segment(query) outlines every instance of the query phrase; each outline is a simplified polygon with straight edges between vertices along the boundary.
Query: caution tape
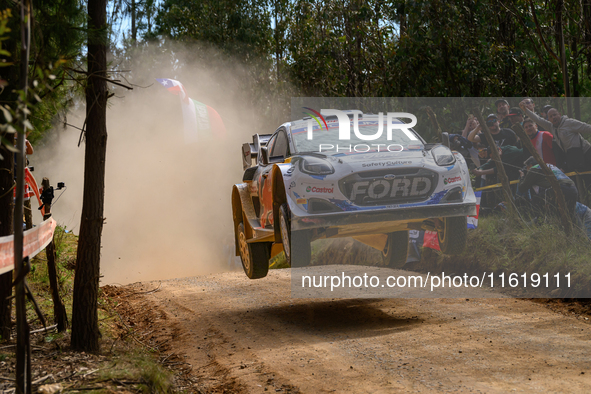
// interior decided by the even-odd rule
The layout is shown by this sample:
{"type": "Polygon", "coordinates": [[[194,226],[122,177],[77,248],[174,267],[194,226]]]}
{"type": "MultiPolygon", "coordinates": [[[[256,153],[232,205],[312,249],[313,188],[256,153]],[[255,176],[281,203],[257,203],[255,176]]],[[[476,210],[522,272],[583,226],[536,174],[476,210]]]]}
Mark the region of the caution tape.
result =
{"type": "MultiPolygon", "coordinates": [[[[31,258],[38,254],[41,251],[52,241],[56,226],[56,222],[53,218],[49,218],[37,226],[24,232],[23,237],[23,258],[27,256],[31,258]]],[[[14,235],[0,237],[0,274],[11,271],[14,267],[14,235]]]]}
{"type": "MultiPolygon", "coordinates": [[[[502,183],[496,183],[498,184],[490,185],[478,188],[475,188],[474,191],[481,191],[493,189],[502,187],[502,183]]],[[[582,172],[578,172],[574,171],[566,174],[565,175],[570,177],[571,176],[584,175],[591,174],[591,171],[582,172]]],[[[510,184],[515,184],[519,183],[519,180],[509,181],[510,184]]]]}

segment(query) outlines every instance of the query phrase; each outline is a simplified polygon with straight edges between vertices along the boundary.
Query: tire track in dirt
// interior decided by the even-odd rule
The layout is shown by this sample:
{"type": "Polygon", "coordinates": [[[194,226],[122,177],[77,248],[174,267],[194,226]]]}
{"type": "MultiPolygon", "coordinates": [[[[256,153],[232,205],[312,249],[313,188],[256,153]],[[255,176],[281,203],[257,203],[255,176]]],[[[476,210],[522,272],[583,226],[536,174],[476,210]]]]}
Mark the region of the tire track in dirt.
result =
{"type": "MultiPolygon", "coordinates": [[[[160,315],[165,312],[167,319],[153,322],[155,326],[166,325],[170,331],[170,349],[190,364],[200,392],[288,392],[317,393],[342,392],[371,393],[406,391],[460,391],[505,392],[512,389],[537,392],[591,392],[591,327],[587,322],[553,312],[541,305],[526,300],[502,299],[291,299],[289,270],[274,270],[265,279],[250,281],[241,272],[174,280],[163,282],[161,291],[129,298],[130,303],[145,302],[160,315]]],[[[156,285],[147,283],[126,286],[127,290],[137,292],[156,285]]]]}

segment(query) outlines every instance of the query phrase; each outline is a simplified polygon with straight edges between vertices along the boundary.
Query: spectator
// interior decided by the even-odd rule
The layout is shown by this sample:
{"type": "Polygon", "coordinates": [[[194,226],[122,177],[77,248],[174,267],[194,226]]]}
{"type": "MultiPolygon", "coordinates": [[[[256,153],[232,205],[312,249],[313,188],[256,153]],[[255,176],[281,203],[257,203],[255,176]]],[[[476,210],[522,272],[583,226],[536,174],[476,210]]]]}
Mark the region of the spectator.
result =
{"type": "Polygon", "coordinates": [[[536,150],[540,155],[544,162],[552,164],[556,166],[557,165],[553,150],[553,135],[546,131],[539,131],[537,124],[530,118],[524,119],[523,126],[524,130],[529,137],[536,150]]]}
{"type": "Polygon", "coordinates": [[[530,111],[535,113],[535,105],[534,101],[530,97],[526,97],[523,101],[525,105],[530,111]]]}
{"type": "MultiPolygon", "coordinates": [[[[555,197],[550,184],[541,168],[533,157],[529,157],[524,163],[527,169],[527,173],[523,178],[518,187],[518,194],[522,195],[526,194],[529,189],[534,187],[544,189],[541,191],[539,190],[535,193],[539,195],[547,192],[549,197],[550,206],[556,208],[557,206],[555,197]]],[[[547,165],[556,177],[562,191],[570,217],[573,217],[578,196],[578,191],[574,182],[559,169],[555,166],[547,163],[547,165]]]]}
{"type": "MultiPolygon", "coordinates": [[[[511,129],[501,128],[500,127],[496,114],[489,114],[486,119],[486,124],[488,127],[497,146],[501,146],[512,145],[517,147],[518,141],[517,137],[511,129]]],[[[485,137],[477,134],[480,130],[480,125],[471,131],[468,137],[468,140],[474,143],[480,143],[488,147],[488,143],[485,137]]]]}
{"type": "Polygon", "coordinates": [[[475,117],[472,115],[470,115],[467,120],[466,123],[465,127],[462,132],[462,137],[467,138],[470,132],[471,131],[475,129],[479,124],[475,117]]]}
{"type": "MultiPolygon", "coordinates": [[[[540,117],[541,117],[546,120],[547,120],[547,113],[550,109],[554,108],[550,105],[545,105],[540,112],[540,117]]],[[[547,130],[541,126],[538,125],[538,129],[541,131],[549,131],[547,130]]],[[[533,110],[532,112],[534,112],[533,110]]]]}
{"type": "Polygon", "coordinates": [[[528,117],[532,118],[538,125],[547,129],[555,136],[559,147],[563,150],[566,155],[566,172],[591,170],[591,144],[581,136],[581,133],[591,133],[591,126],[585,123],[560,114],[560,112],[554,108],[548,110],[548,121],[542,118],[527,109],[523,101],[519,104],[528,117]]]}
{"type": "Polygon", "coordinates": [[[450,147],[454,150],[458,151],[465,157],[469,155],[472,161],[476,167],[480,166],[480,161],[478,156],[478,152],[471,142],[464,137],[458,134],[450,134],[449,137],[450,143],[450,147]]]}
{"type": "Polygon", "coordinates": [[[576,225],[586,233],[587,237],[591,240],[591,209],[577,201],[575,209],[575,219],[576,225]]]}
{"type": "MultiPolygon", "coordinates": [[[[540,117],[544,118],[543,119],[547,120],[547,113],[550,109],[554,108],[550,105],[545,105],[540,112],[540,117]]],[[[526,106],[527,108],[527,105],[526,106]]]]}
{"type": "Polygon", "coordinates": [[[500,123],[500,127],[503,128],[509,128],[512,126],[508,117],[509,111],[510,106],[507,100],[503,99],[498,99],[495,103],[497,110],[496,114],[498,119],[500,123]]]}
{"type": "MultiPolygon", "coordinates": [[[[501,147],[497,147],[505,172],[510,181],[519,179],[519,171],[522,166],[523,160],[523,150],[511,145],[506,145],[501,147]]],[[[472,170],[472,173],[477,176],[496,174],[497,168],[492,158],[476,169],[472,170]]],[[[489,147],[487,151],[490,157],[491,148],[489,147]]]]}
{"type": "Polygon", "coordinates": [[[516,107],[512,107],[514,108],[511,108],[509,113],[507,116],[509,119],[511,123],[511,127],[516,124],[522,124],[524,120],[523,116],[523,112],[518,108],[516,107]]]}

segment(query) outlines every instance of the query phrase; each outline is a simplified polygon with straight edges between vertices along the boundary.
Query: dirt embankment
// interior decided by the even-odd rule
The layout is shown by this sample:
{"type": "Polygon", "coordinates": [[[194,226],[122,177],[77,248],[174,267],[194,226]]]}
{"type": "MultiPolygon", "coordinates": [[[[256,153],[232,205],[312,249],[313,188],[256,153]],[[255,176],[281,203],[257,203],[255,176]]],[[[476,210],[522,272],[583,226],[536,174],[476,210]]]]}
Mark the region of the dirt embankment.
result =
{"type": "Polygon", "coordinates": [[[240,272],[166,281],[154,292],[159,282],[139,283],[107,291],[113,300],[122,304],[117,308],[125,321],[139,332],[147,333],[146,341],[171,355],[184,369],[196,392],[234,393],[279,392],[324,393],[382,393],[412,391],[462,391],[505,392],[513,390],[531,392],[591,392],[591,326],[587,317],[561,308],[562,313],[557,313],[541,303],[514,299],[291,299],[289,270],[273,270],[266,279],[251,281],[240,272]]]}

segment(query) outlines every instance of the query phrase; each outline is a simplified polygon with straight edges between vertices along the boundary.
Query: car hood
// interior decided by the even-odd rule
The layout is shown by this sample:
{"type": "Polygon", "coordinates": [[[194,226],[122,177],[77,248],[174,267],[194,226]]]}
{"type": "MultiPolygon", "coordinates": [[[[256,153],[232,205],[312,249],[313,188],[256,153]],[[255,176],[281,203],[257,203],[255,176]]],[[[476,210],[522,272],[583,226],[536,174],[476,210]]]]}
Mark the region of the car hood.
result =
{"type": "Polygon", "coordinates": [[[424,154],[422,150],[410,150],[412,151],[389,152],[374,152],[352,153],[332,153],[326,154],[326,159],[330,161],[336,167],[349,167],[352,172],[375,169],[382,169],[395,168],[407,166],[415,167],[417,166],[422,167],[426,165],[435,165],[432,155],[428,153],[424,154]]]}

